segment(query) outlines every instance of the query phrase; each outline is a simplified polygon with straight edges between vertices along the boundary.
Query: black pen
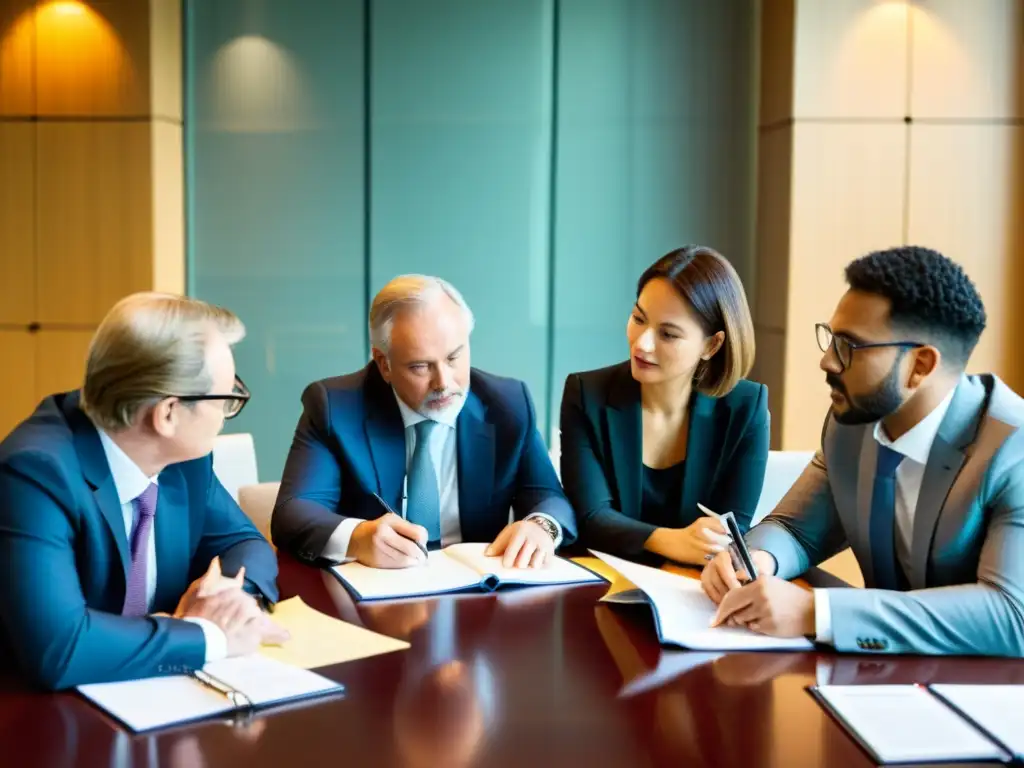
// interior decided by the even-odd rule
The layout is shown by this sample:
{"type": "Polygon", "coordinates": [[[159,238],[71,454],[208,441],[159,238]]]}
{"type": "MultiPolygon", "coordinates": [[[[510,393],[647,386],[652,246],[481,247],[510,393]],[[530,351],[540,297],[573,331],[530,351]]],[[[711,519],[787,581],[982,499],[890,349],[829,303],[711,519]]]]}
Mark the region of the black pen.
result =
{"type": "MultiPolygon", "coordinates": [[[[386,511],[399,517],[401,517],[393,509],[381,496],[376,493],[372,493],[372,495],[382,506],[386,511]]],[[[429,559],[428,551],[417,539],[412,539],[413,542],[423,554],[426,559],[429,559]]]]}

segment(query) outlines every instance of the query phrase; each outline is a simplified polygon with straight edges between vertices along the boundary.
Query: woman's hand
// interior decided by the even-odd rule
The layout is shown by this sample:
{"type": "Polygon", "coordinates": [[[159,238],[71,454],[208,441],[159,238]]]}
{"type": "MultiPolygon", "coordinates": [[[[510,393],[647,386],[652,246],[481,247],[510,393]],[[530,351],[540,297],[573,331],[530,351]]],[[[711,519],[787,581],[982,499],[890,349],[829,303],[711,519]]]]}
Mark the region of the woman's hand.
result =
{"type": "Polygon", "coordinates": [[[657,528],[644,545],[646,549],[676,562],[703,566],[709,557],[725,550],[731,539],[720,520],[709,517],[702,517],[683,529],[657,528]]]}

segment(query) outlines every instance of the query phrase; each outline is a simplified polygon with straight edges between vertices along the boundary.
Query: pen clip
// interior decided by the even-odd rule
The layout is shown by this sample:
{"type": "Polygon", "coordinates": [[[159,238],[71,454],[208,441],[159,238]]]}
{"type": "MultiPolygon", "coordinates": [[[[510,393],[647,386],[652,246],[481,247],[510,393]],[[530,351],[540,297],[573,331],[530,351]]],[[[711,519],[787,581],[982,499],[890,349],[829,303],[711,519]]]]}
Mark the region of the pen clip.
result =
{"type": "Polygon", "coordinates": [[[237,708],[242,708],[249,709],[253,708],[253,701],[243,692],[226,683],[203,669],[196,669],[191,671],[190,675],[199,682],[205,686],[222,694],[237,708]]]}

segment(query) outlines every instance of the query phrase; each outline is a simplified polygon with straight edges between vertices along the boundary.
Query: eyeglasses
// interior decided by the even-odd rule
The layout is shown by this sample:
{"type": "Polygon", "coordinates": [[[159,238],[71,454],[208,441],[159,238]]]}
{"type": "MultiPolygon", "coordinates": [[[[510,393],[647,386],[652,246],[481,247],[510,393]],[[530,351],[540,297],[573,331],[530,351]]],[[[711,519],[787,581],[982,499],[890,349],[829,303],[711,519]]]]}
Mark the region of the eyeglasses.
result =
{"type": "Polygon", "coordinates": [[[830,348],[834,351],[842,372],[848,369],[852,361],[853,352],[858,349],[878,348],[887,347],[916,348],[924,346],[921,342],[904,341],[861,343],[853,341],[845,336],[835,334],[827,324],[817,323],[815,327],[818,346],[822,352],[827,352],[830,348]]]}
{"type": "Polygon", "coordinates": [[[230,420],[238,415],[252,396],[240,377],[236,374],[232,394],[216,394],[175,396],[179,401],[186,402],[212,401],[219,400],[224,401],[223,407],[225,420],[230,420]]]}

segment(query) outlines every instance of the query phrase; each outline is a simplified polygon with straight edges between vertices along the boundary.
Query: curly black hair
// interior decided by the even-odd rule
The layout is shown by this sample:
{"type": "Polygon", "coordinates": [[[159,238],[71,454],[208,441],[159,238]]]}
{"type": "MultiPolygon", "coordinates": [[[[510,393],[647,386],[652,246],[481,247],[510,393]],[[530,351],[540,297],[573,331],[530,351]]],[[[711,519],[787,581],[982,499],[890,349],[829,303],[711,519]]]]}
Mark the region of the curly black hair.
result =
{"type": "Polygon", "coordinates": [[[890,317],[893,324],[904,331],[920,334],[922,342],[934,344],[950,364],[963,370],[986,324],[986,312],[976,287],[960,266],[937,251],[918,246],[906,246],[873,252],[850,263],[845,270],[846,279],[851,289],[885,297],[891,301],[890,317]]]}

